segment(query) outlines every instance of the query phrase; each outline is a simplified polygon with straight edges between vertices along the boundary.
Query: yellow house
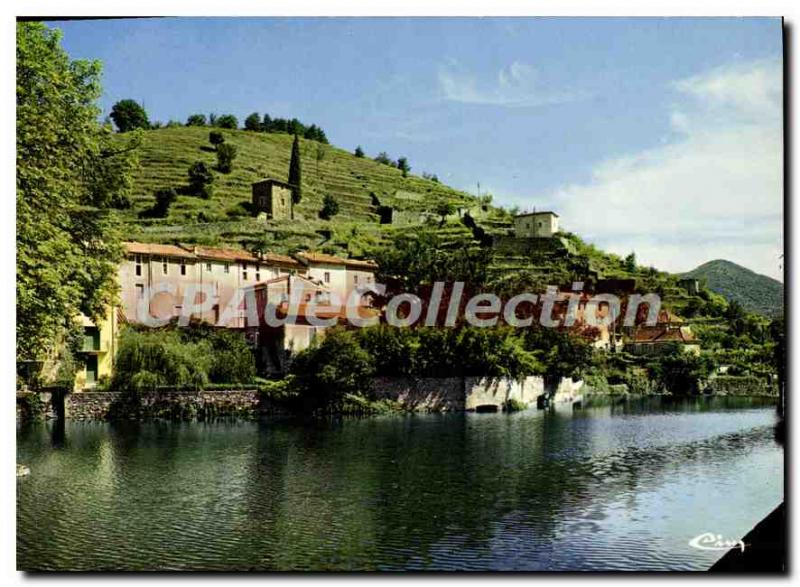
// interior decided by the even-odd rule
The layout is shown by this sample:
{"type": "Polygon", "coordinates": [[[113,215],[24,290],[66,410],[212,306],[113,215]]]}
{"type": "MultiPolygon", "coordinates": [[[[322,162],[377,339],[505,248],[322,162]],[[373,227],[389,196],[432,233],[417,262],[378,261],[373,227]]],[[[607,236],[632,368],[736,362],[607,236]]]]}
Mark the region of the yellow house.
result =
{"type": "Polygon", "coordinates": [[[111,377],[113,370],[114,358],[116,353],[119,328],[117,307],[109,306],[103,319],[97,324],[83,314],[80,318],[84,332],[82,348],[77,358],[79,363],[75,384],[75,392],[95,387],[101,377],[111,377]]]}

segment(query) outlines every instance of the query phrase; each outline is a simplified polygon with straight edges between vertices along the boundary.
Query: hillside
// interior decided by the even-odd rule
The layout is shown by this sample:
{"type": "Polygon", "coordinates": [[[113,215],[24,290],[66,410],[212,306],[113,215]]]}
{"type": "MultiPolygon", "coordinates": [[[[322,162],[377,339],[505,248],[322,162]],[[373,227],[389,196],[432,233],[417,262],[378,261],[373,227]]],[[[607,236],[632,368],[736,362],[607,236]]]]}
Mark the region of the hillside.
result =
{"type": "Polygon", "coordinates": [[[689,277],[698,279],[707,284],[708,288],[721,295],[730,301],[736,301],[749,311],[771,317],[782,314],[784,305],[783,283],[764,275],[758,274],[748,269],[729,261],[723,260],[714,260],[703,264],[693,270],[683,274],[682,277],[689,277]]]}
{"type": "MultiPolygon", "coordinates": [[[[303,174],[303,199],[296,208],[294,221],[259,221],[250,215],[251,183],[267,177],[287,180],[292,139],[288,134],[257,133],[240,130],[222,130],[227,142],[236,145],[239,151],[231,174],[216,172],[216,155],[208,140],[209,127],[173,127],[146,131],[140,151],[140,168],[135,177],[132,208],[124,212],[126,238],[154,241],[173,241],[249,245],[265,240],[278,253],[300,248],[325,248],[331,252],[359,255],[363,247],[376,242],[395,231],[432,221],[438,204],[446,202],[462,208],[478,207],[475,196],[411,174],[404,178],[399,170],[335,147],[301,139],[301,154],[303,174]],[[153,205],[155,189],[172,187],[179,190],[187,185],[187,170],[192,162],[202,160],[215,171],[214,194],[210,201],[180,194],[166,218],[142,218],[138,215],[153,205]],[[333,195],[340,204],[340,213],[329,221],[319,220],[318,215],[325,194],[333,195]],[[392,225],[381,225],[377,205],[393,206],[394,214],[392,225]]],[[[503,214],[493,209],[490,214],[503,214]]]]}
{"type": "Polygon", "coordinates": [[[434,231],[444,246],[474,248],[492,242],[493,260],[490,271],[496,282],[523,281],[536,288],[597,278],[635,278],[641,289],[659,292],[671,308],[679,312],[693,298],[677,286],[676,277],[643,266],[629,271],[619,256],[607,254],[568,232],[555,239],[514,239],[511,214],[474,196],[413,174],[404,178],[399,170],[332,146],[301,139],[303,197],[292,220],[258,220],[249,212],[252,182],[268,177],[287,179],[292,140],[289,134],[258,133],[241,130],[222,130],[227,142],[238,146],[238,155],[231,174],[216,172],[216,155],[208,140],[209,127],[170,127],[146,131],[139,153],[140,167],[135,176],[132,208],[123,212],[125,238],[153,242],[173,242],[240,246],[250,249],[258,245],[279,253],[290,253],[303,249],[356,257],[373,255],[378,246],[389,243],[396,235],[434,231]],[[165,218],[144,218],[139,215],[153,206],[155,190],[172,187],[179,191],[187,185],[187,167],[199,159],[214,169],[214,196],[208,200],[180,194],[165,218]],[[340,213],[328,221],[317,217],[325,194],[333,195],[340,204],[340,213]],[[467,211],[474,222],[468,226],[457,212],[442,223],[436,209],[442,203],[450,203],[462,212],[467,211]],[[391,224],[381,224],[377,205],[390,206],[395,210],[391,224]]]}

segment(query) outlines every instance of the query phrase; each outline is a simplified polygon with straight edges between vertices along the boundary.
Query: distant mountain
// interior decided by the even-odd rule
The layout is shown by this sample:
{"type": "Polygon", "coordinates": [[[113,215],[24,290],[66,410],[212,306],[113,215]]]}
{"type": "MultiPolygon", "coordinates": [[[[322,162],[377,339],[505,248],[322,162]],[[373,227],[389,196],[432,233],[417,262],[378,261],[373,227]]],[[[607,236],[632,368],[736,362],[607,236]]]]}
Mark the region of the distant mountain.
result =
{"type": "Polygon", "coordinates": [[[734,300],[741,304],[746,310],[771,317],[782,314],[784,305],[783,284],[775,279],[754,272],[735,263],[725,260],[713,260],[699,266],[693,270],[683,274],[682,277],[691,277],[705,282],[709,289],[723,296],[730,301],[734,300]]]}

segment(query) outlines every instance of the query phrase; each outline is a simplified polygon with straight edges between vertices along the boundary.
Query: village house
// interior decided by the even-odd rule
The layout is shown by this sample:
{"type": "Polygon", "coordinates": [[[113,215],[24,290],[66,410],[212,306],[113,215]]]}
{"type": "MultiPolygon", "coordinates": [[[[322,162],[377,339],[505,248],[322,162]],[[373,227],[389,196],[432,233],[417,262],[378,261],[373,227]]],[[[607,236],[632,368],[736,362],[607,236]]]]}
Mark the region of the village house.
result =
{"type": "Polygon", "coordinates": [[[83,342],[77,358],[79,362],[76,374],[74,389],[79,390],[94,388],[102,378],[110,378],[113,372],[119,329],[120,313],[118,307],[108,306],[102,319],[96,323],[86,316],[81,315],[80,319],[83,330],[83,342]]]}
{"type": "Polygon", "coordinates": [[[535,212],[519,214],[514,217],[514,233],[517,238],[552,238],[559,230],[559,216],[555,212],[549,211],[535,211],[535,212]]]}
{"type": "Polygon", "coordinates": [[[254,215],[265,214],[268,219],[294,219],[293,202],[292,196],[295,188],[290,184],[273,178],[269,178],[252,184],[252,207],[254,215]]]}
{"type": "MultiPolygon", "coordinates": [[[[138,305],[148,291],[164,290],[151,296],[147,310],[152,317],[162,320],[176,318],[182,314],[188,287],[193,287],[196,293],[192,305],[201,305],[203,301],[202,291],[212,291],[217,302],[194,318],[217,324],[222,314],[239,290],[252,284],[295,272],[304,272],[304,266],[291,257],[270,253],[258,256],[244,250],[199,246],[185,247],[173,245],[127,242],[125,246],[127,255],[119,269],[122,309],[127,320],[134,323],[142,321],[138,315],[138,305]]],[[[237,311],[227,326],[240,328],[245,326],[246,315],[243,307],[237,311]]]]}
{"type": "MultiPolygon", "coordinates": [[[[337,322],[346,320],[346,303],[351,292],[361,285],[372,284],[377,266],[374,262],[342,258],[320,253],[299,253],[295,258],[274,253],[255,254],[241,249],[126,242],[126,259],[120,264],[119,273],[123,318],[130,323],[142,323],[139,311],[160,321],[175,319],[191,312],[191,319],[219,325],[221,317],[229,317],[222,326],[241,330],[255,350],[259,366],[269,373],[284,371],[290,354],[308,347],[327,327],[310,323],[305,316],[310,304],[314,304],[314,315],[337,322]],[[290,318],[285,324],[275,326],[264,323],[264,314],[268,305],[272,305],[278,319],[290,318]],[[213,292],[213,305],[204,304],[204,291],[213,292]],[[255,300],[256,308],[248,310],[248,300],[255,300]],[[192,307],[183,310],[188,300],[192,307]]],[[[377,313],[368,311],[369,297],[363,296],[359,299],[359,317],[371,317],[377,313]]],[[[88,366],[93,367],[93,359],[89,359],[88,366]]]]}
{"type": "Polygon", "coordinates": [[[669,351],[676,343],[683,351],[696,354],[700,352],[700,345],[691,331],[690,327],[683,324],[683,320],[666,310],[661,310],[656,324],[652,326],[645,325],[633,327],[624,346],[625,351],[638,355],[656,355],[669,351]]]}
{"type": "MultiPolygon", "coordinates": [[[[338,295],[342,304],[346,303],[353,290],[374,283],[374,275],[378,265],[372,261],[347,259],[327,254],[314,252],[305,252],[296,255],[297,259],[306,266],[309,278],[317,280],[338,295]]],[[[362,296],[361,303],[368,304],[368,298],[362,296]]]]}

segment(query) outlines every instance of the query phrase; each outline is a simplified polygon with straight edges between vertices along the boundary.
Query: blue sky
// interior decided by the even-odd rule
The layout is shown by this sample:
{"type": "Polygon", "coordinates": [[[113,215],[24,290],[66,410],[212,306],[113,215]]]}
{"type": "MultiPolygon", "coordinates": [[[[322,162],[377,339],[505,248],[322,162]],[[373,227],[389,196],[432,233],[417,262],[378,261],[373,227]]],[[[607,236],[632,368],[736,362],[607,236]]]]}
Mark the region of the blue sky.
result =
{"type": "Polygon", "coordinates": [[[477,182],[501,204],[556,209],[564,226],[621,255],[635,250],[641,262],[677,272],[714,258],[726,258],[780,279],[778,255],[782,248],[781,22],[777,19],[455,19],[198,19],[194,18],[54,23],[64,31],[64,46],[74,58],[98,58],[104,63],[104,113],[120,98],[143,100],[152,120],[184,119],[192,112],[235,113],[241,120],[252,111],[318,123],[335,145],[352,150],[359,143],[371,156],[385,150],[393,157],[407,156],[415,172],[430,171],[455,187],[475,192],[477,182]]]}

